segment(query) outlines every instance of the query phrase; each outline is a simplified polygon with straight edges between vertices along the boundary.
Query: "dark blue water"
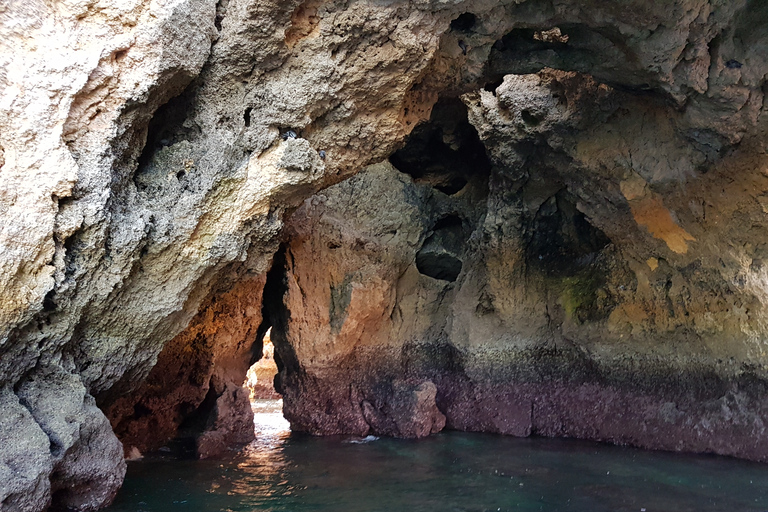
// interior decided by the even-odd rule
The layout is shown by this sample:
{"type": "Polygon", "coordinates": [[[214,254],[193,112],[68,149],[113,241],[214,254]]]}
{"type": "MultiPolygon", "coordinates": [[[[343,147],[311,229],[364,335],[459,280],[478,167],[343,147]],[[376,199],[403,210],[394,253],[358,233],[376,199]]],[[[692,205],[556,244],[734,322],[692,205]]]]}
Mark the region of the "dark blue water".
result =
{"type": "Polygon", "coordinates": [[[262,406],[273,413],[262,418],[260,438],[244,450],[218,461],[177,460],[171,457],[153,456],[130,463],[125,485],[109,512],[302,511],[490,511],[605,512],[760,512],[768,509],[768,465],[712,456],[695,456],[645,451],[572,440],[524,439],[493,435],[447,432],[421,440],[326,438],[292,435],[279,424],[280,416],[272,404],[262,406]]]}

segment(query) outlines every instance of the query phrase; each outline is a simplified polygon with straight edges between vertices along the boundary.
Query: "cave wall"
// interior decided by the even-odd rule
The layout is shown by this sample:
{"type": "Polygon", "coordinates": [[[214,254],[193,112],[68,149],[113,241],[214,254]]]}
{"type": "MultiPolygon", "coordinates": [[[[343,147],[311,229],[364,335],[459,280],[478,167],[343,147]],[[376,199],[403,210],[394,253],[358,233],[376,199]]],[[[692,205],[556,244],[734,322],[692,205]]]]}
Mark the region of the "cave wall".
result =
{"type": "Polygon", "coordinates": [[[293,350],[293,362],[280,375],[285,391],[285,412],[294,429],[320,433],[412,435],[408,422],[425,422],[421,409],[402,413],[403,383],[435,386],[434,404],[445,417],[447,428],[515,434],[578,437],[660,449],[711,452],[765,460],[766,377],[763,332],[766,303],[760,285],[764,271],[760,249],[766,236],[760,199],[766,189],[766,157],[748,141],[720,156],[687,141],[693,136],[685,115],[659,98],[615,89],[576,72],[546,70],[534,75],[508,75],[496,89],[464,94],[465,115],[451,103],[437,103],[430,123],[416,129],[405,148],[389,159],[409,174],[384,162],[311,198],[291,217],[285,304],[284,348],[293,350]],[[460,159],[462,145],[470,148],[479,134],[489,158],[460,159]],[[459,172],[467,182],[461,190],[444,188],[459,172]],[[729,213],[707,218],[708,209],[729,213]],[[465,119],[478,130],[473,138],[465,119]]]}
{"type": "Polygon", "coordinates": [[[182,332],[165,344],[154,367],[138,389],[115,400],[105,412],[127,455],[157,450],[173,439],[183,437],[194,443],[195,453],[202,458],[218,455],[228,446],[250,442],[254,437],[253,417],[247,391],[243,386],[244,377],[251,364],[261,354],[262,293],[266,280],[266,273],[252,275],[240,274],[234,287],[212,296],[182,332]]]}
{"type": "MultiPolygon", "coordinates": [[[[463,100],[491,158],[487,211],[481,224],[478,199],[458,213],[419,213],[429,227],[420,233],[414,260],[430,279],[465,281],[474,267],[459,257],[457,242],[473,244],[487,222],[497,222],[499,248],[476,257],[500,260],[466,292],[465,302],[481,297],[488,322],[437,311],[418,317],[442,332],[445,322],[494,334],[488,323],[499,314],[524,343],[541,341],[541,309],[524,305],[533,297],[558,295],[548,283],[516,285],[526,247],[548,248],[545,240],[517,233],[534,206],[514,197],[527,179],[534,203],[547,194],[532,182],[560,183],[531,224],[568,241],[585,221],[596,230],[577,244],[582,257],[609,238],[600,252],[601,274],[625,290],[562,274],[555,279],[574,286],[554,323],[576,331],[606,331],[600,307],[610,309],[610,325],[625,335],[605,357],[647,345],[657,355],[658,335],[677,340],[672,360],[701,357],[707,364],[722,357],[728,379],[745,362],[744,375],[760,375],[762,350],[761,198],[761,173],[767,8],[757,1],[676,0],[665,4],[549,1],[432,2],[184,0],[120,3],[69,0],[55,3],[13,1],[0,7],[0,328],[0,505],[10,510],[42,510],[50,504],[90,511],[111,501],[125,473],[121,445],[102,413],[122,400],[136,404],[148,395],[142,386],[166,345],[169,354],[201,339],[194,332],[208,332],[205,344],[216,344],[220,327],[204,313],[231,299],[240,282],[267,274],[280,241],[285,216],[312,194],[390,156],[417,125],[429,117],[436,100],[476,92],[463,100]],[[626,106],[607,117],[590,114],[582,125],[573,111],[542,116],[553,96],[533,78],[503,78],[536,73],[545,67],[587,74],[626,106]],[[626,299],[624,277],[633,275],[642,301],[626,299]],[[573,215],[582,220],[558,231],[557,223],[573,215]],[[594,137],[564,136],[569,131],[593,131],[594,137]],[[514,99],[516,88],[533,96],[514,99]],[[623,229],[610,228],[613,214],[623,229]],[[290,128],[297,139],[280,138],[290,128]],[[603,286],[599,301],[589,298],[603,286]],[[649,149],[661,146],[663,158],[649,149]]],[[[394,379],[386,392],[363,399],[365,426],[354,412],[349,424],[418,436],[440,427],[445,410],[436,372],[413,379],[394,379]]],[[[348,297],[368,292],[342,280],[334,293],[334,330],[391,346],[386,319],[373,312],[353,330],[342,317],[348,297]]],[[[467,177],[411,171],[417,183],[450,195],[467,177]]],[[[320,361],[335,357],[296,336],[283,344],[286,366],[315,351],[320,361]]],[[[434,357],[452,367],[453,348],[485,336],[452,335],[447,355],[434,357]]],[[[400,246],[387,264],[413,273],[409,253],[400,246]]],[[[389,273],[369,299],[386,307],[389,273]]],[[[249,337],[257,317],[234,314],[249,337]]],[[[325,384],[286,376],[284,387],[325,384]]],[[[239,291],[257,312],[259,293],[239,291]]],[[[466,368],[507,367],[502,357],[496,366],[480,361],[466,368]]],[[[274,308],[276,322],[297,321],[274,308]]],[[[604,108],[598,90],[589,108],[604,108]]],[[[418,326],[403,329],[403,338],[422,331],[418,326]]],[[[202,364],[212,376],[217,373],[215,362],[202,364]]],[[[165,395],[168,411],[181,403],[165,395]]],[[[338,272],[356,272],[341,261],[338,272]]],[[[331,344],[339,333],[319,337],[331,344]]]]}
{"type": "Polygon", "coordinates": [[[125,471],[120,444],[93,401],[106,410],[123,394],[136,390],[147,377],[164,345],[182,332],[200,309],[233,286],[242,273],[264,274],[277,247],[283,213],[323,186],[351,174],[377,156],[382,159],[429,108],[430,94],[409,93],[439,50],[440,36],[448,27],[455,8],[384,6],[361,1],[354,5],[284,2],[178,0],[113,5],[109,2],[16,2],[2,6],[2,105],[0,137],[2,160],[2,315],[0,319],[0,375],[3,415],[17,420],[2,423],[0,501],[5,509],[40,510],[52,503],[86,510],[101,507],[113,498],[125,471]],[[76,416],[19,396],[26,382],[49,382],[64,398],[83,403],[76,416]],[[93,452],[110,470],[97,467],[73,481],[60,470],[98,441],[112,448],[93,452]],[[82,500],[55,493],[58,487],[78,484],[82,500]],[[70,444],[52,451],[49,440],[61,437],[70,444]],[[302,138],[283,141],[279,135],[291,128],[302,138]],[[57,374],[82,384],[61,387],[57,374]],[[94,431],[89,437],[63,434],[69,431],[94,431]]]}

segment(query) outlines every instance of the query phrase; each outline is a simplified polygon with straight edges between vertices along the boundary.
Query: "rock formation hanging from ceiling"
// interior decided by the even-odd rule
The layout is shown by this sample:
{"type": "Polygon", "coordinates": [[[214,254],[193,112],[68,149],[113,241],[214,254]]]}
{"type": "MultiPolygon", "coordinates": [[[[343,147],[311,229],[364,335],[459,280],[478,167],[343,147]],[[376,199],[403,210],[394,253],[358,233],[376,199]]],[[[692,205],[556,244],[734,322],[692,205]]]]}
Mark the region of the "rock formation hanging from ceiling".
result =
{"type": "Polygon", "coordinates": [[[764,78],[768,69],[768,8],[761,1],[674,0],[667,3],[525,0],[383,2],[207,0],[33,2],[0,5],[0,502],[2,510],[37,511],[51,505],[89,511],[110,503],[126,470],[115,429],[127,443],[153,446],[193,423],[203,429],[199,448],[205,453],[249,436],[244,394],[236,390],[267,326],[272,324],[287,415],[298,430],[419,436],[443,428],[575,436],[675,449],[712,451],[764,459],[766,336],[766,152],[764,78]]]}

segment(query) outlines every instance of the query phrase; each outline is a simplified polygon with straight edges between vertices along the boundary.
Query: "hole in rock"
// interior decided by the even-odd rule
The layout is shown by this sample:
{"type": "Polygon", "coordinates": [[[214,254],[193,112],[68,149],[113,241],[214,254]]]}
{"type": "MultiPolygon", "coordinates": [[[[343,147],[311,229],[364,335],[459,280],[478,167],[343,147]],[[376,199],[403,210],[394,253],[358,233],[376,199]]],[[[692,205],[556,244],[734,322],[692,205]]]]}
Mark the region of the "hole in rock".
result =
{"type": "Polygon", "coordinates": [[[616,48],[611,41],[597,32],[582,26],[569,25],[561,28],[557,27],[546,30],[531,28],[517,28],[509,32],[494,44],[489,58],[489,77],[499,77],[509,74],[527,74],[536,73],[547,67],[569,71],[581,71],[597,69],[612,65],[615,60],[623,58],[620,49],[616,48]]]}
{"type": "Polygon", "coordinates": [[[526,109],[521,111],[521,117],[525,123],[531,126],[535,126],[540,123],[540,119],[528,110],[526,109]]]}
{"type": "Polygon", "coordinates": [[[54,288],[53,290],[48,291],[44,297],[43,304],[43,312],[53,312],[56,308],[55,294],[56,295],[54,288]]]}
{"type": "Polygon", "coordinates": [[[503,78],[502,78],[486,83],[483,87],[485,91],[490,92],[495,94],[498,87],[502,85],[503,83],[503,78]]]}
{"type": "Polygon", "coordinates": [[[250,365],[244,385],[249,391],[251,406],[254,416],[254,423],[257,439],[269,441],[281,437],[290,432],[290,425],[283,415],[280,381],[281,374],[298,366],[295,355],[286,340],[284,334],[288,320],[289,313],[283,301],[287,288],[287,246],[281,245],[275,255],[264,286],[262,308],[262,323],[258,330],[251,358],[250,365]],[[284,361],[288,362],[291,368],[287,369],[284,361]]]}
{"type": "Polygon", "coordinates": [[[560,29],[556,27],[549,30],[539,30],[528,28],[522,28],[514,29],[502,37],[500,49],[511,50],[518,52],[526,50],[534,50],[562,48],[571,38],[567,35],[563,35],[560,29]]]}
{"type": "Polygon", "coordinates": [[[460,257],[463,251],[467,235],[460,217],[456,215],[450,215],[438,220],[433,227],[433,231],[417,254],[416,259],[416,266],[420,273],[436,279],[452,282],[456,281],[462,269],[463,263],[460,257]]]}
{"type": "Polygon", "coordinates": [[[223,20],[227,13],[228,3],[229,5],[229,0],[218,0],[216,7],[216,14],[214,22],[217,31],[221,32],[222,28],[222,24],[223,20]]]}
{"type": "Polygon", "coordinates": [[[405,146],[391,155],[390,161],[394,167],[412,177],[416,183],[427,184],[448,195],[453,195],[464,189],[468,182],[476,178],[484,179],[490,172],[491,164],[475,129],[468,121],[466,106],[457,98],[439,100],[433,109],[429,121],[418,125],[410,135],[405,146]]]}
{"type": "Polygon", "coordinates": [[[436,189],[448,195],[452,195],[457,193],[460,191],[467,185],[468,181],[462,177],[459,176],[446,180],[441,183],[435,185],[436,189]]]}
{"type": "Polygon", "coordinates": [[[420,251],[416,257],[416,265],[420,273],[436,279],[455,282],[462,269],[462,261],[455,257],[449,254],[428,251],[424,252],[420,251]]]}
{"type": "Polygon", "coordinates": [[[461,229],[463,224],[461,218],[457,215],[449,215],[442,218],[437,221],[432,228],[435,233],[442,230],[452,230],[461,229]]]}
{"type": "Polygon", "coordinates": [[[452,30],[466,32],[471,30],[475,25],[477,21],[477,17],[472,13],[466,13],[462,14],[451,22],[450,27],[452,30]]]}
{"type": "Polygon", "coordinates": [[[265,334],[262,340],[262,357],[248,369],[245,385],[249,392],[251,406],[254,416],[254,427],[258,439],[286,433],[290,431],[290,425],[284,417],[282,411],[282,402],[281,395],[275,390],[274,383],[278,370],[275,355],[274,346],[271,340],[271,327],[265,334]]]}
{"type": "Polygon", "coordinates": [[[157,109],[148,125],[146,142],[143,150],[138,160],[138,168],[141,169],[147,166],[156,152],[165,147],[170,146],[183,140],[191,141],[196,139],[200,133],[200,128],[195,124],[186,121],[193,108],[194,90],[195,86],[194,81],[186,90],[157,109]]]}
{"type": "Polygon", "coordinates": [[[274,356],[274,346],[270,337],[271,327],[264,336],[262,343],[262,355],[260,359],[249,368],[245,385],[248,389],[251,402],[258,400],[271,399],[279,399],[280,395],[275,391],[274,382],[275,377],[278,371],[274,356]]]}
{"type": "Polygon", "coordinates": [[[251,123],[251,117],[252,107],[248,107],[244,112],[244,123],[246,127],[249,127],[251,123]]]}
{"type": "MultiPolygon", "coordinates": [[[[280,387],[280,374],[287,366],[291,369],[298,369],[298,363],[290,345],[285,339],[284,333],[286,332],[290,314],[283,301],[288,288],[287,277],[287,264],[288,250],[286,245],[281,245],[274,256],[272,266],[268,272],[263,294],[262,316],[263,320],[257,336],[257,341],[261,340],[269,330],[271,340],[274,345],[274,359],[279,373],[275,379],[275,388],[278,393],[282,394],[280,387]]],[[[256,343],[253,348],[258,350],[252,354],[251,364],[257,362],[263,352],[260,343],[256,343]]]]}
{"type": "Polygon", "coordinates": [[[151,416],[152,410],[140,403],[135,404],[133,409],[134,411],[134,418],[139,419],[145,417],[151,416]]]}

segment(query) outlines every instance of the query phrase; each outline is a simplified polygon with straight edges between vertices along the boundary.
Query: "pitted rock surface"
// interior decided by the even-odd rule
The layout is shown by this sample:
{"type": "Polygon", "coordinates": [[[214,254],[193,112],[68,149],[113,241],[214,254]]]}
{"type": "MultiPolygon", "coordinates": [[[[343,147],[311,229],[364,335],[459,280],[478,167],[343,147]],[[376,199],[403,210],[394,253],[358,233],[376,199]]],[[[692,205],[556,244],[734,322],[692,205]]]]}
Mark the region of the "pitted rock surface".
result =
{"type": "MultiPolygon", "coordinates": [[[[434,383],[436,405],[450,427],[587,437],[656,446],[614,424],[605,432],[588,426],[589,415],[537,426],[529,404],[540,400],[544,418],[582,408],[590,390],[637,412],[635,397],[676,428],[699,427],[699,440],[682,448],[764,458],[746,439],[762,438],[765,319],[765,130],[764,87],[768,66],[768,7],[754,1],[674,0],[666,3],[523,0],[380,2],[192,0],[12,2],[0,7],[0,415],[19,421],[1,425],[0,480],[0,508],[41,511],[51,504],[91,510],[108,504],[125,474],[117,439],[101,410],[124,432],[150,432],[140,415],[150,399],[163,424],[147,447],[171,436],[189,419],[211,425],[209,447],[241,439],[243,399],[220,401],[231,423],[208,406],[243,380],[252,355],[260,350],[262,287],[275,299],[268,273],[285,273],[290,319],[273,305],[266,322],[283,330],[276,338],[287,414],[297,429],[360,432],[371,428],[360,409],[372,380],[347,388],[322,373],[340,362],[378,370],[371,377],[434,383]],[[380,169],[365,203],[318,193],[393,155],[408,138],[433,137],[444,156],[438,168],[403,147],[398,168],[414,180],[380,169]],[[443,384],[439,377],[459,373],[473,383],[522,374],[542,364],[576,377],[569,396],[530,388],[512,396],[502,388],[443,384]],[[177,394],[173,378],[159,391],[150,373],[157,361],[172,361],[181,352],[195,369],[196,389],[177,394]],[[459,152],[468,128],[432,107],[462,98],[489,158],[466,170],[477,151],[459,152]],[[686,415],[703,407],[733,417],[730,440],[686,415]],[[656,383],[693,367],[687,398],[654,395],[656,383]],[[335,244],[348,261],[330,259],[330,276],[304,264],[327,254],[335,244]],[[449,403],[479,404],[472,425],[463,423],[449,403]],[[296,298],[296,283],[313,275],[314,303],[296,298]],[[625,375],[615,369],[636,364],[635,355],[653,363],[625,375]],[[442,114],[441,135],[419,124],[442,114]],[[212,316],[222,304],[240,307],[219,321],[212,316]],[[68,405],[66,422],[44,396],[68,405]],[[701,390],[699,375],[712,371],[714,384],[701,390]],[[592,361],[605,364],[596,389],[592,361]],[[288,399],[309,385],[305,403],[288,399]],[[438,366],[421,373],[415,369],[430,359],[438,366]],[[315,245],[313,252],[297,247],[299,238],[315,245]],[[507,348],[528,354],[524,365],[507,348]],[[392,361],[410,361],[415,367],[395,368],[392,361]],[[359,219],[347,214],[380,207],[359,219]],[[286,130],[296,130],[297,139],[281,140],[286,130]],[[320,230],[303,229],[296,218],[320,230]]],[[[340,185],[365,196],[355,184],[340,185]]]]}

